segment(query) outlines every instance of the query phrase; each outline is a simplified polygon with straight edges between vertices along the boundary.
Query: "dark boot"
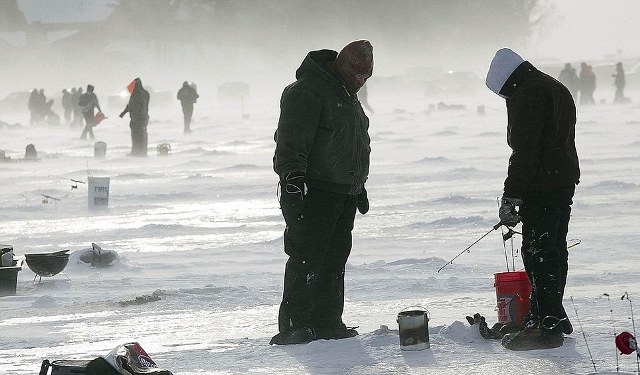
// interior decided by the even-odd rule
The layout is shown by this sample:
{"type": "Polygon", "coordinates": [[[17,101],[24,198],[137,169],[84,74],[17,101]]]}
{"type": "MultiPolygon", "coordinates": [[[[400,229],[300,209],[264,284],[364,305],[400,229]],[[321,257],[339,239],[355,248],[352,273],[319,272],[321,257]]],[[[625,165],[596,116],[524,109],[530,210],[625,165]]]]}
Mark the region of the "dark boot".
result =
{"type": "Polygon", "coordinates": [[[518,351],[534,350],[556,348],[563,345],[563,335],[560,327],[551,330],[542,328],[538,325],[534,325],[534,326],[526,328],[516,333],[506,334],[502,340],[502,346],[508,349],[518,351]]]}
{"type": "Polygon", "coordinates": [[[354,329],[358,327],[348,327],[343,323],[339,324],[334,326],[328,327],[316,328],[315,331],[316,339],[341,339],[348,338],[358,336],[358,332],[354,329]]]}
{"type": "Polygon", "coordinates": [[[567,335],[571,334],[573,331],[573,327],[568,317],[564,308],[563,306],[562,311],[564,317],[562,321],[561,322],[563,333],[567,335]]]}
{"type": "Polygon", "coordinates": [[[299,328],[295,328],[289,331],[277,333],[270,341],[270,345],[284,345],[305,344],[310,342],[316,339],[314,332],[311,328],[303,327],[299,328]]]}

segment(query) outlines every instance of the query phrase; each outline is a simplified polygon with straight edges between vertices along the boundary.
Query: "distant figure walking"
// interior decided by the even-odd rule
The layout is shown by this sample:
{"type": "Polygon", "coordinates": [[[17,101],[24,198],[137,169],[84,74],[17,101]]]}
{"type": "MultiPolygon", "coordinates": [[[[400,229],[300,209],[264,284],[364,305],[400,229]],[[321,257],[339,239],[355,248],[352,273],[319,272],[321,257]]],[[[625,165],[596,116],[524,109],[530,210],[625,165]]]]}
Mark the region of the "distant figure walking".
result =
{"type": "Polygon", "coordinates": [[[615,79],[614,84],[616,87],[614,102],[619,103],[623,103],[628,100],[624,97],[625,77],[625,73],[621,62],[616,63],[616,73],[612,75],[615,79]]]}
{"type": "Polygon", "coordinates": [[[38,108],[38,91],[35,87],[31,92],[29,97],[28,104],[28,108],[30,112],[30,125],[33,125],[39,122],[41,117],[40,112],[38,108]]]}
{"type": "Polygon", "coordinates": [[[568,88],[571,93],[572,97],[576,100],[580,86],[580,80],[575,70],[570,63],[566,63],[564,69],[560,73],[558,80],[568,88]]]}
{"type": "Polygon", "coordinates": [[[144,89],[139,78],[135,78],[132,85],[130,98],[127,107],[118,115],[122,118],[126,113],[130,113],[130,123],[132,146],[130,156],[147,157],[148,137],[147,128],[149,116],[148,115],[148,108],[150,96],[147,90],[144,89]]]}
{"type": "Polygon", "coordinates": [[[65,122],[69,125],[71,125],[71,115],[73,111],[73,102],[72,95],[67,89],[63,89],[62,92],[62,105],[64,110],[64,114],[65,122]]]}
{"type": "Polygon", "coordinates": [[[72,123],[73,127],[81,127],[83,122],[82,113],[82,109],[79,103],[80,98],[83,94],[83,89],[80,87],[76,89],[74,87],[71,92],[72,93],[73,115],[73,121],[72,123]]]}
{"type": "Polygon", "coordinates": [[[580,104],[591,105],[596,104],[593,96],[596,86],[596,77],[591,66],[582,61],[581,65],[581,69],[579,77],[580,85],[580,104]]]}
{"type": "Polygon", "coordinates": [[[184,119],[184,134],[192,133],[190,126],[192,118],[193,112],[193,106],[196,102],[199,96],[194,85],[189,85],[188,81],[184,81],[182,86],[179,90],[177,94],[177,98],[181,103],[184,119]]]}
{"type": "Polygon", "coordinates": [[[95,115],[94,110],[96,107],[101,113],[101,111],[96,94],[94,92],[94,86],[88,85],[85,93],[80,96],[78,104],[81,108],[82,112],[85,122],[85,126],[80,137],[82,139],[86,139],[88,133],[90,139],[94,140],[95,138],[92,128],[95,126],[94,119],[95,115]]]}

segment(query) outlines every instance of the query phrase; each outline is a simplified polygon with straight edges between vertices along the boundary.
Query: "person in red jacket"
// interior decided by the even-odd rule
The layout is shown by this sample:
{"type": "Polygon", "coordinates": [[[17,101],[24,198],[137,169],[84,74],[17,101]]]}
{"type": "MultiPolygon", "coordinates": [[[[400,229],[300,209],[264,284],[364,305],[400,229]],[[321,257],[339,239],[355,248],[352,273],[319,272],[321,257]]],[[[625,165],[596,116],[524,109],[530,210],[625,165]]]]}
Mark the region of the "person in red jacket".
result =
{"type": "Polygon", "coordinates": [[[530,63],[508,48],[504,48],[497,51],[491,63],[486,80],[487,88],[506,99],[508,120],[507,129],[507,142],[512,151],[509,162],[499,214],[501,224],[512,227],[522,221],[522,255],[524,266],[532,286],[530,310],[524,330],[503,336],[502,343],[507,349],[522,350],[558,347],[563,344],[563,333],[569,334],[573,331],[562,304],[568,269],[568,255],[566,238],[575,188],[579,182],[580,174],[579,162],[575,145],[576,107],[570,91],[560,82],[537,69],[530,63]]]}

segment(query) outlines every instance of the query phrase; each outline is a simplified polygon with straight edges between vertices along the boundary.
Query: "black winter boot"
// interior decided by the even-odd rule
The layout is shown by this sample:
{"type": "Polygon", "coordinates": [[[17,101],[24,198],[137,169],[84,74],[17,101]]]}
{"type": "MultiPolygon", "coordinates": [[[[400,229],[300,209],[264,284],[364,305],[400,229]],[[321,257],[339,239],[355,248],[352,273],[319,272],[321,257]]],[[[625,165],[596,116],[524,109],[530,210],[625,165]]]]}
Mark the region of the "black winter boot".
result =
{"type": "Polygon", "coordinates": [[[348,327],[343,323],[341,323],[335,326],[317,328],[315,329],[316,339],[341,339],[348,338],[358,336],[358,332],[354,329],[358,327],[348,327]]]}
{"type": "Polygon", "coordinates": [[[283,345],[304,344],[308,343],[316,339],[314,331],[310,328],[304,327],[299,328],[295,328],[289,331],[281,332],[274,336],[270,341],[270,345],[283,345]]]}
{"type": "Polygon", "coordinates": [[[524,329],[516,333],[506,334],[502,340],[502,346],[508,349],[518,351],[534,350],[556,348],[562,346],[564,340],[562,331],[560,327],[551,330],[542,328],[538,324],[524,329]]]}

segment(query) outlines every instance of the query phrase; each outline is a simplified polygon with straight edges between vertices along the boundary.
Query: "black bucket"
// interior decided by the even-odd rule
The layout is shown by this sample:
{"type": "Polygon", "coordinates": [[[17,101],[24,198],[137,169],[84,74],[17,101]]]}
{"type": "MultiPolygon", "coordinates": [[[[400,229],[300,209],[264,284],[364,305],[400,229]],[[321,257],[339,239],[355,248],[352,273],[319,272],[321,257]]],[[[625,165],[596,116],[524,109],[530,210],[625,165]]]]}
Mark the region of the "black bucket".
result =
{"type": "Polygon", "coordinates": [[[9,267],[0,267],[0,297],[7,296],[12,296],[16,295],[17,284],[17,280],[18,272],[22,269],[21,265],[17,265],[17,261],[13,260],[14,265],[9,267]]]}
{"type": "Polygon", "coordinates": [[[429,314],[427,310],[422,308],[418,309],[411,307],[413,309],[405,308],[397,315],[397,321],[399,325],[399,335],[401,350],[414,351],[426,349],[430,347],[428,326],[429,314]]]}

